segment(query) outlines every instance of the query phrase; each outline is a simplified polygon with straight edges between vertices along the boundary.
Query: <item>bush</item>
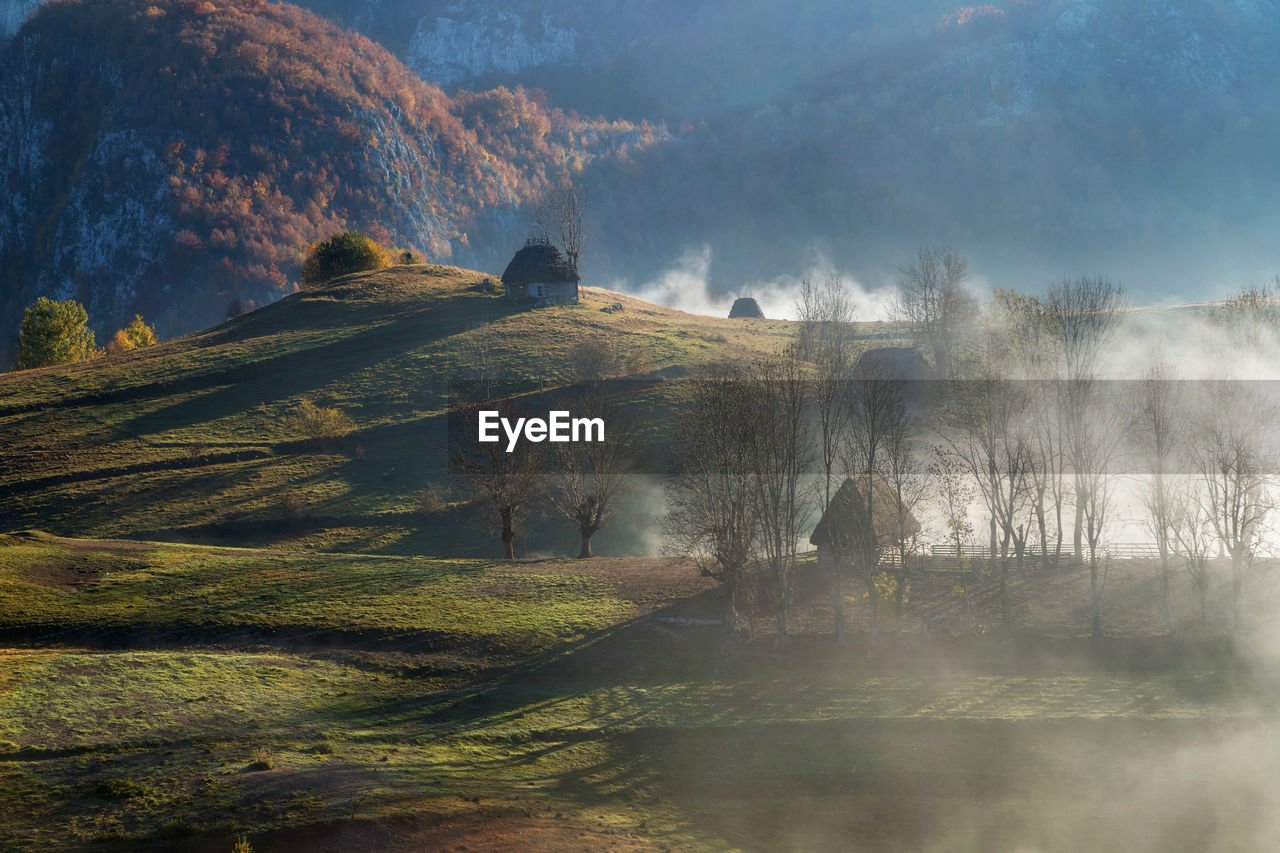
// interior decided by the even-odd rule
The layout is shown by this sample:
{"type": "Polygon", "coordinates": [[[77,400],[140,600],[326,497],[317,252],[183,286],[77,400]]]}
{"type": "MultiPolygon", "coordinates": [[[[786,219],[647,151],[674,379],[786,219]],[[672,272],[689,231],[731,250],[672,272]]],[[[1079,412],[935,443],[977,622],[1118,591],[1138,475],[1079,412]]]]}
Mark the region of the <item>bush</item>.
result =
{"type": "Polygon", "coordinates": [[[248,768],[251,771],[266,771],[274,768],[274,758],[269,750],[261,747],[253,750],[248,768]]]}
{"type": "Polygon", "coordinates": [[[288,416],[288,425],[293,431],[305,438],[318,441],[345,436],[355,429],[355,422],[339,409],[319,407],[308,400],[303,400],[288,416]]]}
{"type": "Polygon", "coordinates": [[[107,353],[115,354],[154,345],[157,341],[153,327],[147,325],[139,313],[134,318],[126,328],[117,331],[107,346],[107,353]]]}
{"type": "Polygon", "coordinates": [[[297,491],[290,489],[285,489],[277,495],[277,504],[281,514],[284,519],[291,522],[300,520],[304,516],[305,508],[302,497],[297,491]]]}
{"type": "Polygon", "coordinates": [[[433,487],[420,493],[417,508],[418,514],[425,518],[429,518],[448,509],[447,493],[437,487],[433,487]]]}
{"type": "Polygon", "coordinates": [[[388,250],[370,237],[355,231],[347,231],[331,236],[328,240],[314,242],[308,247],[302,268],[301,281],[304,286],[317,286],[339,276],[357,272],[384,268],[392,264],[392,258],[388,250]]]}
{"type": "Polygon", "coordinates": [[[36,302],[25,310],[18,338],[18,353],[15,365],[16,369],[27,369],[82,361],[95,355],[95,334],[88,326],[88,316],[83,306],[74,300],[57,301],[41,296],[36,302]]]}
{"type": "Polygon", "coordinates": [[[254,853],[252,845],[248,842],[247,837],[241,836],[236,842],[231,853],[254,853]]]}
{"type": "Polygon", "coordinates": [[[618,376],[648,372],[652,368],[648,350],[626,342],[589,338],[577,344],[570,353],[570,361],[576,382],[594,382],[618,376]]]}
{"type": "Polygon", "coordinates": [[[421,255],[409,249],[394,249],[393,253],[396,265],[408,265],[425,263],[425,258],[421,255]]]}

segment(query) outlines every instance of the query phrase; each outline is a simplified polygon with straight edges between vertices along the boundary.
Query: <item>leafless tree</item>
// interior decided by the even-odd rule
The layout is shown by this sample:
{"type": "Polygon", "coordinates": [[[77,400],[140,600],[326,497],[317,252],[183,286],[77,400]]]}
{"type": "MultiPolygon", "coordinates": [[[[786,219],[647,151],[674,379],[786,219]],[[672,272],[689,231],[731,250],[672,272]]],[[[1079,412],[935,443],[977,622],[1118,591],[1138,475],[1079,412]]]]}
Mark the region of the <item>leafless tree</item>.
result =
{"type": "Polygon", "coordinates": [[[992,549],[999,579],[1003,629],[1007,638],[1011,634],[1012,620],[1008,584],[1010,572],[1009,546],[1025,547],[1034,483],[1030,470],[1034,462],[1031,400],[1027,383],[1003,379],[1007,343],[1000,339],[998,329],[984,334],[985,343],[975,349],[964,368],[965,378],[949,382],[946,410],[939,432],[947,451],[957,459],[976,486],[999,536],[992,549]]]}
{"type": "Polygon", "coordinates": [[[726,594],[726,626],[731,629],[739,622],[738,597],[745,575],[758,555],[760,526],[753,494],[753,475],[747,463],[751,409],[742,370],[728,364],[710,367],[689,380],[675,425],[666,488],[667,511],[663,521],[668,553],[692,560],[703,575],[723,584],[726,594]]]}
{"type": "Polygon", "coordinates": [[[1132,437],[1136,444],[1137,457],[1144,480],[1141,497],[1146,513],[1146,524],[1155,542],[1159,561],[1161,589],[1168,633],[1172,634],[1175,630],[1172,596],[1172,556],[1176,547],[1177,499],[1176,471],[1180,449],[1180,418],[1183,414],[1180,387],[1174,380],[1172,366],[1159,363],[1146,372],[1139,386],[1132,437]]]}
{"type": "Polygon", "coordinates": [[[587,205],[587,196],[585,188],[578,176],[570,174],[550,189],[534,207],[532,214],[535,226],[542,236],[557,246],[576,272],[580,273],[579,260],[584,246],[583,216],[587,205]]]}
{"type": "Polygon", "coordinates": [[[1102,639],[1101,605],[1106,581],[1105,568],[1109,560],[1103,549],[1103,539],[1113,507],[1118,478],[1115,468],[1128,419],[1119,401],[1112,395],[1099,390],[1091,396],[1085,418],[1081,425],[1086,434],[1085,440],[1079,443],[1076,476],[1078,500],[1083,522],[1083,536],[1087,551],[1087,562],[1090,573],[1091,605],[1091,634],[1094,639],[1102,639]]]}
{"type": "Polygon", "coordinates": [[[795,347],[791,345],[781,354],[763,359],[754,366],[748,392],[750,407],[746,462],[752,477],[752,494],[759,531],[762,554],[775,588],[778,648],[785,646],[788,634],[787,617],[792,601],[793,572],[801,525],[808,514],[804,482],[811,465],[811,428],[806,415],[807,402],[803,366],[795,347]]]}
{"type": "Polygon", "coordinates": [[[932,487],[932,495],[940,511],[947,541],[955,550],[958,564],[965,575],[958,588],[962,590],[965,603],[969,630],[974,631],[969,572],[964,553],[964,545],[974,533],[973,525],[969,520],[969,509],[978,497],[977,492],[963,463],[944,444],[932,444],[928,451],[927,475],[932,487]]]}
{"type": "Polygon", "coordinates": [[[544,490],[549,503],[562,516],[576,526],[581,537],[580,558],[592,557],[591,545],[593,536],[612,521],[618,500],[624,497],[638,458],[638,429],[624,411],[608,404],[598,387],[591,387],[581,396],[559,407],[573,412],[574,417],[599,418],[605,424],[603,441],[562,443],[552,446],[548,453],[548,472],[544,490]]]}
{"type": "Polygon", "coordinates": [[[995,290],[992,302],[993,321],[1006,325],[1011,359],[1019,365],[1018,377],[1030,381],[1031,406],[1035,419],[1032,449],[1033,508],[1042,566],[1059,566],[1064,537],[1063,512],[1066,500],[1065,479],[1066,458],[1063,449],[1061,411],[1064,397],[1062,384],[1053,380],[1057,370],[1053,319],[1037,297],[1010,290],[995,290]],[[1054,529],[1050,536],[1050,520],[1054,529]],[[1053,541],[1052,556],[1049,549],[1053,541]]]}
{"type": "Polygon", "coordinates": [[[504,549],[504,559],[515,559],[514,544],[521,515],[538,486],[543,461],[539,446],[524,442],[519,443],[508,453],[505,442],[479,442],[479,413],[483,410],[497,410],[501,417],[513,421],[520,417],[517,405],[509,399],[497,402],[463,403],[458,405],[459,429],[449,448],[451,467],[465,481],[473,495],[489,503],[504,549]]]}
{"type": "Polygon", "coordinates": [[[932,355],[937,373],[944,378],[951,377],[953,355],[960,339],[975,315],[977,308],[975,301],[965,286],[970,276],[967,263],[956,251],[948,248],[923,247],[918,250],[915,259],[899,269],[899,293],[894,310],[895,317],[908,324],[917,343],[932,355]]]}
{"type": "MultiPolygon", "coordinates": [[[[879,642],[879,606],[877,584],[884,547],[893,540],[877,507],[886,492],[882,472],[891,436],[902,429],[902,423],[909,417],[906,399],[905,381],[893,376],[887,364],[870,361],[854,372],[848,388],[848,428],[841,449],[843,468],[856,485],[859,502],[857,523],[848,526],[850,541],[844,544],[841,565],[852,570],[863,582],[870,606],[870,641],[873,646],[879,642]]],[[[844,628],[843,595],[839,571],[834,588],[837,642],[842,640],[844,628]]]]}
{"type": "Polygon", "coordinates": [[[832,276],[821,288],[808,278],[803,280],[796,304],[799,325],[798,346],[801,358],[816,365],[812,380],[812,394],[818,425],[819,455],[824,475],[821,507],[824,512],[830,504],[832,479],[839,452],[839,442],[848,418],[847,389],[855,339],[854,325],[854,304],[840,277],[832,276]]]}
{"type": "Polygon", "coordinates": [[[1217,539],[1210,514],[1208,496],[1202,481],[1192,478],[1172,496],[1172,527],[1177,551],[1197,593],[1202,630],[1208,627],[1207,597],[1210,583],[1213,552],[1217,539]]]}
{"type": "Polygon", "coordinates": [[[1225,380],[1205,384],[1206,399],[1190,451],[1196,473],[1203,484],[1206,506],[1215,532],[1231,559],[1232,583],[1232,627],[1238,633],[1244,630],[1242,602],[1246,581],[1266,522],[1275,505],[1274,478],[1277,467],[1272,442],[1276,413],[1256,383],[1225,380]]]}
{"type": "Polygon", "coordinates": [[[1096,437],[1090,432],[1089,421],[1097,402],[1100,365],[1113,340],[1120,321],[1120,312],[1126,303],[1123,287],[1100,277],[1061,280],[1050,287],[1043,301],[1048,332],[1053,338],[1058,366],[1057,376],[1061,391],[1059,411],[1063,453],[1073,472],[1076,516],[1073,537],[1073,553],[1077,562],[1082,561],[1086,507],[1091,503],[1086,488],[1104,483],[1087,468],[1099,455],[1096,437]]]}
{"type": "Polygon", "coordinates": [[[882,478],[891,497],[892,525],[891,533],[895,555],[894,573],[895,591],[895,627],[900,634],[912,560],[916,552],[922,528],[915,514],[926,494],[929,483],[917,443],[918,425],[905,406],[899,416],[889,419],[880,466],[882,478]]]}

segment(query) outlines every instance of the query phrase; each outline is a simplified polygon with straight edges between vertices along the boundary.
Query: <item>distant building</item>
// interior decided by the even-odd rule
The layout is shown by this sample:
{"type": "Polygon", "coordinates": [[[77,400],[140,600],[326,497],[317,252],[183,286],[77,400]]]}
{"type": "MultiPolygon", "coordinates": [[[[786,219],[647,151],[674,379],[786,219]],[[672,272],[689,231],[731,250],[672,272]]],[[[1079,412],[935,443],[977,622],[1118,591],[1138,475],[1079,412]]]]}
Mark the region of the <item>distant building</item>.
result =
{"type": "Polygon", "coordinates": [[[764,319],[765,316],[755,299],[751,297],[740,297],[735,300],[728,315],[729,319],[755,318],[764,319]]]}
{"type": "Polygon", "coordinates": [[[546,304],[559,303],[576,303],[579,298],[580,277],[570,262],[546,239],[539,237],[530,237],[509,263],[501,278],[509,299],[534,301],[546,304]]]}
{"type": "MultiPolygon", "coordinates": [[[[895,495],[891,485],[878,475],[872,478],[872,526],[867,523],[865,488],[865,479],[846,478],[831,499],[830,504],[816,526],[809,543],[818,547],[818,568],[826,570],[846,565],[860,552],[870,547],[873,535],[879,550],[886,551],[894,544],[897,523],[895,495]]],[[[907,536],[916,536],[921,529],[918,521],[910,512],[902,519],[907,536]]]]}

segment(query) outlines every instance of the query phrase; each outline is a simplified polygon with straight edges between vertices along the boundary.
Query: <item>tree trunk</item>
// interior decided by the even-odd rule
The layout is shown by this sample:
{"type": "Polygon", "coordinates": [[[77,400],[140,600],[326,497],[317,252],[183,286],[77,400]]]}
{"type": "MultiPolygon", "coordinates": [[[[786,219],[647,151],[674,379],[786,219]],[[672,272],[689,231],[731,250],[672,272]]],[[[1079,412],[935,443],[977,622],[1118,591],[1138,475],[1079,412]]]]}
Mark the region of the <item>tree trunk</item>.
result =
{"type": "Polygon", "coordinates": [[[1007,554],[1002,554],[999,579],[1002,616],[1002,631],[1005,641],[1011,640],[1012,628],[1011,612],[1008,589],[1008,563],[1007,554]]]}
{"type": "Polygon", "coordinates": [[[786,647],[788,634],[786,606],[779,607],[776,615],[777,627],[777,637],[775,643],[775,649],[782,649],[786,647]]]}
{"type": "Polygon", "coordinates": [[[1083,561],[1083,538],[1084,504],[1082,490],[1078,485],[1076,492],[1075,524],[1073,534],[1073,557],[1075,562],[1078,566],[1083,561]]]}
{"type": "Polygon", "coordinates": [[[510,511],[505,511],[501,513],[501,537],[504,547],[504,559],[510,560],[514,560],[514,528],[512,515],[510,511]]]}
{"type": "Polygon", "coordinates": [[[1090,571],[1091,595],[1091,637],[1095,640],[1102,640],[1102,627],[1100,611],[1100,601],[1101,593],[1099,581],[1098,562],[1095,551],[1091,548],[1089,563],[1090,571]]]}
{"type": "Polygon", "coordinates": [[[834,598],[833,603],[834,607],[835,635],[836,645],[844,644],[846,638],[845,625],[845,610],[841,576],[838,571],[833,582],[834,598]]]}
{"type": "Polygon", "coordinates": [[[1243,635],[1245,629],[1242,610],[1243,573],[1244,569],[1243,563],[1244,555],[1238,551],[1232,553],[1232,633],[1237,636],[1243,635]]]}
{"type": "Polygon", "coordinates": [[[1162,591],[1165,607],[1168,633],[1172,635],[1176,633],[1172,600],[1169,558],[1167,544],[1161,548],[1161,571],[1162,591]]]}
{"type": "Polygon", "coordinates": [[[872,647],[877,647],[879,640],[878,597],[878,590],[876,587],[874,572],[870,578],[868,584],[870,608],[870,638],[869,642],[872,647]]]}
{"type": "Polygon", "coordinates": [[[581,549],[578,558],[589,558],[593,556],[591,549],[591,541],[595,530],[580,530],[581,534],[581,549]]]}

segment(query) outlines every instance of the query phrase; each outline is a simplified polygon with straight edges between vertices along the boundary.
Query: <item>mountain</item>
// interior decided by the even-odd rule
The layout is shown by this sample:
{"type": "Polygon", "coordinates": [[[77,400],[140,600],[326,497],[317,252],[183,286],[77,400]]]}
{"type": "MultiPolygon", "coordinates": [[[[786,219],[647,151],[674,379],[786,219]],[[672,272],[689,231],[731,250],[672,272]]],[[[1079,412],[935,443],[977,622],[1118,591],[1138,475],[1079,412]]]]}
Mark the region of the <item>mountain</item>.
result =
{"type": "Polygon", "coordinates": [[[434,258],[454,257],[492,264],[524,235],[516,207],[560,174],[565,164],[652,142],[653,130],[627,123],[586,120],[547,107],[539,97],[518,89],[446,94],[424,83],[381,47],[295,6],[251,0],[71,0],[42,6],[0,54],[0,163],[9,192],[0,203],[0,265],[4,269],[0,327],[13,329],[22,308],[38,294],[80,298],[102,330],[140,311],[168,334],[199,328],[223,318],[230,302],[263,304],[292,289],[303,251],[310,241],[350,226],[434,258]]]}

